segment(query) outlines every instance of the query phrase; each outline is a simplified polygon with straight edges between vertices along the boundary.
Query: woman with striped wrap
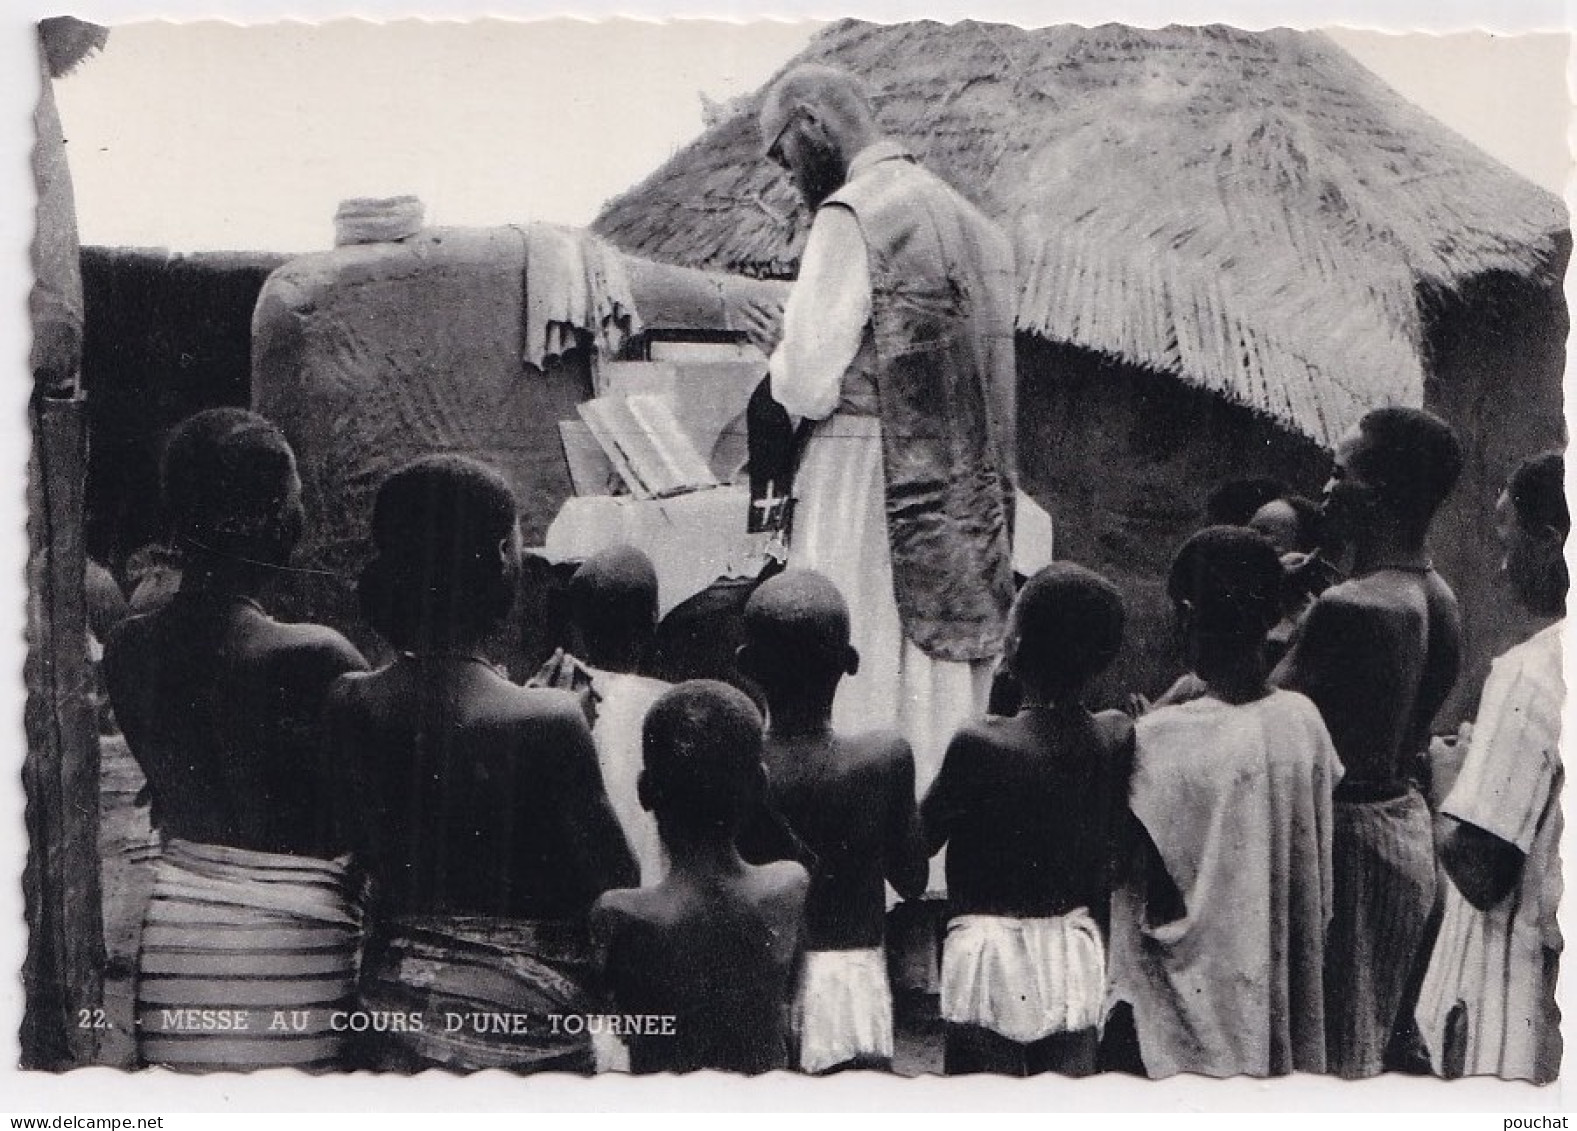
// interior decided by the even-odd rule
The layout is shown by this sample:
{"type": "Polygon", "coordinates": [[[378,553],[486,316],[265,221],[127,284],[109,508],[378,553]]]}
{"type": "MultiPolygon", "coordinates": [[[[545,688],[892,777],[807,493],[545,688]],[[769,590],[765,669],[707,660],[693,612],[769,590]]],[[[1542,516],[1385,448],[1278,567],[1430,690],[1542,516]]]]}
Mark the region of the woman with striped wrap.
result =
{"type": "Polygon", "coordinates": [[[359,581],[364,617],[402,654],[378,673],[346,675],[331,691],[327,723],[358,810],[355,847],[371,878],[370,923],[361,972],[361,1008],[369,1021],[368,1059],[378,1068],[590,1072],[596,1067],[590,1038],[582,1024],[554,1025],[552,1017],[597,1012],[589,981],[593,966],[584,920],[592,903],[604,890],[638,885],[639,873],[603,788],[595,745],[577,698],[565,691],[518,687],[492,666],[482,649],[512,608],[520,563],[520,538],[514,494],[496,471],[461,456],[431,456],[396,471],[379,489],[371,525],[376,554],[359,581]]]}
{"type": "Polygon", "coordinates": [[[143,929],[136,1014],[139,1052],[146,1063],[191,1070],[278,1067],[329,1068],[340,1064],[345,1042],[333,1019],[351,1003],[359,922],[346,890],[343,851],[319,726],[325,694],[336,677],[367,665],[342,636],[322,626],[276,623],[254,599],[272,572],[286,564],[302,528],[301,486],[290,447],[275,426],[248,411],[226,408],[203,412],[181,424],[168,443],[161,471],[167,534],[183,560],[180,590],[165,606],[122,623],[107,641],[104,663],[108,692],[132,753],[149,781],[153,821],[164,841],[143,929]]]}

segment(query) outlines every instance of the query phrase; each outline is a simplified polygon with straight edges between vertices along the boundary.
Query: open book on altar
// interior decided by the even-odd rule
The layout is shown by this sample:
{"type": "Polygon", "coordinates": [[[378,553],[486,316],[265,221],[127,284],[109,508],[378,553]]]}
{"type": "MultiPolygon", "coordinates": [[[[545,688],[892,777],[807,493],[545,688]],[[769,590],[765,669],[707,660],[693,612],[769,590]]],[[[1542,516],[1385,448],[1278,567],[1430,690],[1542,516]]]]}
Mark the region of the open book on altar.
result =
{"type": "Polygon", "coordinates": [[[679,424],[669,400],[660,394],[646,393],[624,396],[612,395],[593,399],[578,405],[578,414],[632,496],[641,499],[665,497],[720,485],[704,457],[696,448],[688,432],[679,424]]]}
{"type": "Polygon", "coordinates": [[[732,343],[652,342],[652,360],[602,362],[594,378],[598,395],[576,407],[580,419],[559,421],[564,452],[577,497],[625,493],[638,500],[665,497],[737,481],[747,459],[746,406],[766,371],[766,358],[752,346],[732,343]]]}

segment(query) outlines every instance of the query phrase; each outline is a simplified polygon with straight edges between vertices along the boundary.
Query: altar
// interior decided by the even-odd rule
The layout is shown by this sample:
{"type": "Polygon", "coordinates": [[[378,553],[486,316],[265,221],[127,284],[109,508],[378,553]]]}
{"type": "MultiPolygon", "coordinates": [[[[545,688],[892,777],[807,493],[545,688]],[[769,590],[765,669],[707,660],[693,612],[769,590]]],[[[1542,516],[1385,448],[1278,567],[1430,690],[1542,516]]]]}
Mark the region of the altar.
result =
{"type": "Polygon", "coordinates": [[[665,498],[637,499],[629,495],[577,496],[567,499],[548,528],[541,555],[552,562],[580,561],[603,549],[625,543],[639,548],[651,558],[659,581],[659,613],[660,617],[720,579],[756,576],[765,562],[769,535],[746,533],[751,494],[745,484],[726,484],[665,498]]]}

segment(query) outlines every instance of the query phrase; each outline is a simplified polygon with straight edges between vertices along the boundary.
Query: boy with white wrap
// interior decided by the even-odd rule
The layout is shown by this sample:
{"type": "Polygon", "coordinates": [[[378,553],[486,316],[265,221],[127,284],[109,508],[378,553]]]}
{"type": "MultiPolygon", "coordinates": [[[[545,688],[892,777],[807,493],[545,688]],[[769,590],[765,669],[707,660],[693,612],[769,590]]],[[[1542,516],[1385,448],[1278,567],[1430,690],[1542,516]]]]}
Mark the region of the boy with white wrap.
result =
{"type": "Polygon", "coordinates": [[[933,854],[946,845],[950,920],[942,962],[941,1013],[947,1027],[943,1069],[949,1074],[985,1072],[1024,1076],[1053,1071],[1078,1076],[1094,1072],[1105,983],[1104,928],[1107,912],[1113,824],[1124,798],[1133,745],[1133,723],[1119,712],[1090,713],[1079,700],[1083,687],[1111,661],[1122,639],[1125,606],[1112,583],[1074,564],[1053,563],[1027,582],[1012,611],[1006,661],[1023,689],[1025,707],[1013,718],[990,717],[961,729],[948,748],[938,777],[921,806],[927,846],[933,854]]]}
{"type": "Polygon", "coordinates": [[[893,1055],[893,1010],[884,950],[885,879],[906,899],[920,895],[926,879],[914,794],[914,759],[907,742],[896,731],[880,730],[850,736],[832,730],[832,702],[842,677],[858,669],[859,654],[850,646],[849,611],[833,582],[811,570],[790,570],[763,583],[747,604],[740,668],[762,688],[767,700],[769,721],[764,748],[770,806],[783,817],[814,858],[806,910],[806,951],[793,1005],[799,1069],[812,1074],[848,1068],[887,1068],[893,1055]]]}

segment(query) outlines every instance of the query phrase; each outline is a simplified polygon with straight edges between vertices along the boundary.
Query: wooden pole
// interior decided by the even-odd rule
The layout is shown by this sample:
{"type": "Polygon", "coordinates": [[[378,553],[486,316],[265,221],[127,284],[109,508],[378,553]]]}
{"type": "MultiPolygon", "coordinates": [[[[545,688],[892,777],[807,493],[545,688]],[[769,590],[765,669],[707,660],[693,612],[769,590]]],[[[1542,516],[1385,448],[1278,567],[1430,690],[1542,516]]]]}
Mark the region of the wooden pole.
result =
{"type": "Polygon", "coordinates": [[[99,1045],[104,957],[100,886],[99,821],[99,748],[87,647],[84,527],[86,421],[82,396],[66,398],[36,397],[31,413],[33,443],[29,469],[28,655],[25,668],[27,749],[23,770],[29,843],[24,883],[29,942],[24,969],[26,1000],[21,1039],[23,1067],[57,1070],[95,1062],[99,1045]]]}
{"type": "Polygon", "coordinates": [[[93,1063],[100,1045],[104,951],[100,890],[98,733],[91,689],[85,583],[86,413],[79,381],[83,315],[78,239],[69,170],[50,77],[52,66],[68,69],[104,40],[104,30],[66,18],[42,24],[39,56],[40,96],[35,112],[34,176],[38,191],[37,226],[32,252],[34,284],[30,297],[33,390],[29,413],[31,441],[27,490],[29,545],[25,728],[27,743],[23,766],[28,853],[24,873],[24,902],[29,934],[23,973],[25,1003],[21,1035],[22,1066],[55,1070],[93,1063]]]}

